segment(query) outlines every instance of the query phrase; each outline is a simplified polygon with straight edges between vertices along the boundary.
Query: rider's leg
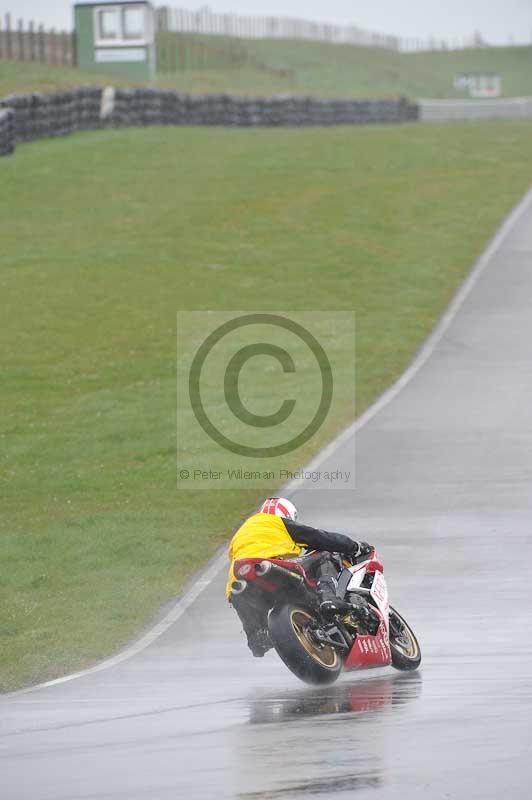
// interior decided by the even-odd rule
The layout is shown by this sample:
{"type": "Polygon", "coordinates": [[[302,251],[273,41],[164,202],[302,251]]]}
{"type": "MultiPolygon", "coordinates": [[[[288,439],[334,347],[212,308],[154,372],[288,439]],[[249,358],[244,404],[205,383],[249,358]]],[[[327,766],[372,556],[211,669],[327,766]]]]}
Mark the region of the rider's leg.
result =
{"type": "Polygon", "coordinates": [[[241,594],[231,596],[230,603],[236,611],[240,619],[247,638],[248,646],[255,657],[262,657],[271,646],[268,635],[267,628],[267,614],[266,610],[253,604],[241,594]]]}
{"type": "Polygon", "coordinates": [[[316,589],[320,597],[320,610],[327,616],[333,616],[339,613],[347,613],[353,608],[350,604],[337,596],[337,579],[340,569],[340,565],[336,563],[334,557],[330,554],[324,554],[322,560],[316,565],[314,573],[317,580],[317,585],[316,589]]]}
{"type": "Polygon", "coordinates": [[[353,612],[370,634],[375,634],[379,623],[378,618],[373,612],[371,607],[363,597],[354,595],[355,603],[350,603],[336,596],[336,592],[338,583],[337,578],[341,568],[341,564],[335,562],[335,558],[329,554],[324,554],[323,560],[318,563],[314,573],[317,579],[317,591],[320,596],[320,610],[325,617],[333,617],[337,614],[344,614],[353,612]]]}

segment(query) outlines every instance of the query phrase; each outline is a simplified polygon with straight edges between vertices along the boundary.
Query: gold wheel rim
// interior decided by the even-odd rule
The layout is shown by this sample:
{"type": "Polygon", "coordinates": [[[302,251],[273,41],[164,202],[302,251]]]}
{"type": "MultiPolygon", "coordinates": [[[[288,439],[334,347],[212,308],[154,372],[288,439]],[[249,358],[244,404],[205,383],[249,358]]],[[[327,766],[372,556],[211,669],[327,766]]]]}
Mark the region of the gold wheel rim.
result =
{"type": "Polygon", "coordinates": [[[308,623],[314,621],[314,617],[307,612],[300,609],[293,609],[290,613],[290,621],[295,634],[307,653],[316,661],[328,669],[333,669],[337,667],[338,661],[338,655],[335,649],[327,644],[322,647],[318,647],[309,637],[306,631],[306,627],[308,623]]]}
{"type": "Polygon", "coordinates": [[[394,638],[393,643],[401,652],[404,656],[410,659],[417,658],[419,650],[415,639],[413,635],[405,621],[395,613],[393,614],[401,627],[401,632],[399,636],[394,638]]]}

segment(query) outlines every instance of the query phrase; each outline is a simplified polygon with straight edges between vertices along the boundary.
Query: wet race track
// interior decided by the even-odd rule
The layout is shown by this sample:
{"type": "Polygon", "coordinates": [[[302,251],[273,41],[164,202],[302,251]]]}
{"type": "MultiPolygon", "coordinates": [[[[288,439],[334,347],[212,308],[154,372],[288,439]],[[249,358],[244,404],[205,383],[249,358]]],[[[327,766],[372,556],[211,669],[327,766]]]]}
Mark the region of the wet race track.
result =
{"type": "MultiPolygon", "coordinates": [[[[477,281],[426,362],[394,398],[357,431],[357,489],[353,494],[335,490],[328,496],[305,485],[293,496],[306,522],[347,532],[376,544],[384,562],[392,602],[412,625],[420,640],[424,658],[420,673],[402,674],[389,669],[344,676],[333,687],[314,689],[297,682],[272,651],[262,661],[249,655],[236,618],[223,601],[224,572],[219,573],[184,615],[148,648],[113,667],[62,684],[0,699],[0,795],[3,800],[30,800],[233,798],[375,798],[497,798],[510,795],[529,796],[532,776],[532,641],[530,637],[532,534],[532,197],[528,198],[491,250],[477,281]]],[[[334,466],[342,465],[342,450],[334,454],[334,466]]]]}

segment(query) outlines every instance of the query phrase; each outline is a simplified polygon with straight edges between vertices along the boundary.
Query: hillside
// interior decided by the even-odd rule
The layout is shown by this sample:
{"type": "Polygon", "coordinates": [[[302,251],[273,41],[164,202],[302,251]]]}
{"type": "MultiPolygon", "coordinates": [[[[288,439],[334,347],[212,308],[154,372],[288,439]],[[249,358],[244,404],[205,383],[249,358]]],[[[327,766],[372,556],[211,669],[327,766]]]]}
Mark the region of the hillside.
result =
{"type": "MultiPolygon", "coordinates": [[[[504,96],[532,95],[532,47],[503,47],[427,53],[399,53],[381,49],[288,40],[242,40],[230,42],[220,37],[175,37],[176,56],[160,59],[162,65],[172,65],[177,71],[160,71],[155,84],[193,93],[230,91],[235,93],[265,95],[285,92],[326,96],[396,96],[445,98],[464,96],[453,88],[453,77],[457,72],[478,71],[493,71],[502,74],[504,96]]],[[[110,75],[96,75],[65,67],[56,67],[25,63],[0,61],[0,96],[16,91],[44,91],[89,82],[93,83],[123,85],[128,82],[110,75]]],[[[169,52],[165,41],[165,55],[169,52]]]]}
{"type": "Polygon", "coordinates": [[[400,53],[374,48],[364,48],[345,45],[336,46],[315,42],[304,42],[264,40],[248,42],[248,48],[258,59],[273,67],[291,69],[294,73],[294,84],[299,91],[323,94],[356,95],[371,95],[375,96],[404,94],[410,97],[464,97],[463,93],[453,90],[453,77],[457,72],[492,71],[501,74],[505,96],[532,95],[532,47],[506,47],[420,53],[400,53]]]}

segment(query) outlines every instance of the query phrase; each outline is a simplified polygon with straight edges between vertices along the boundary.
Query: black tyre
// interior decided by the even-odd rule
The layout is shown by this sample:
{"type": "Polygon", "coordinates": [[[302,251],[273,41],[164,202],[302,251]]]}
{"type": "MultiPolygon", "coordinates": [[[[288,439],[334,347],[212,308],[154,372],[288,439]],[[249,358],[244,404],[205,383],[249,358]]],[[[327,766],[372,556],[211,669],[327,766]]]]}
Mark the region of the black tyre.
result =
{"type": "Polygon", "coordinates": [[[392,664],[396,669],[403,671],[414,670],[418,668],[421,662],[421,653],[419,644],[414,633],[406,621],[394,608],[390,607],[389,613],[390,633],[390,644],[392,664]]]}
{"type": "Polygon", "coordinates": [[[335,682],[342,670],[342,660],[338,652],[334,647],[319,643],[312,635],[312,626],[317,623],[317,616],[311,611],[303,607],[289,604],[273,609],[270,613],[268,620],[269,631],[271,640],[279,656],[290,670],[303,681],[312,684],[329,684],[335,682]]]}

